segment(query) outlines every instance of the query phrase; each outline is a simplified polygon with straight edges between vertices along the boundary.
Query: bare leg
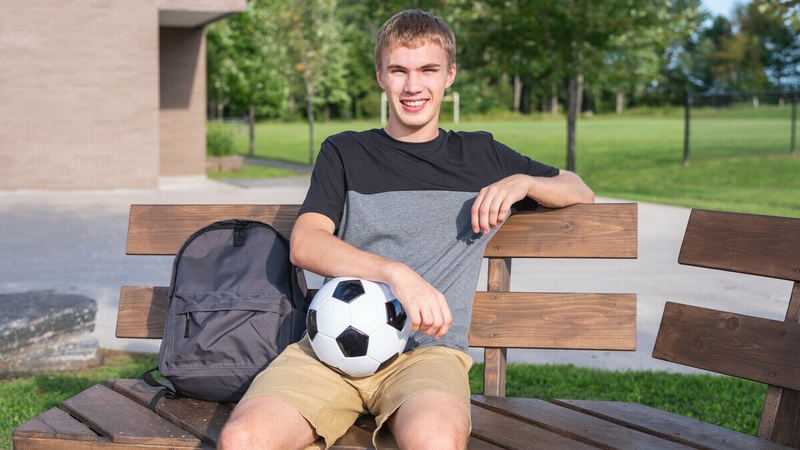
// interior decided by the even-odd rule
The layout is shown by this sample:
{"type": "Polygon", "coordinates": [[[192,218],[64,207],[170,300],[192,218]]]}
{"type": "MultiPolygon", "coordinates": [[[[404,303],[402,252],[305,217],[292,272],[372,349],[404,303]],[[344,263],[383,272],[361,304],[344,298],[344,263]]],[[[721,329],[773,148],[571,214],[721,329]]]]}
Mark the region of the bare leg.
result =
{"type": "Polygon", "coordinates": [[[425,391],[414,395],[407,399],[397,411],[390,418],[387,423],[395,438],[400,449],[436,449],[440,450],[453,449],[465,450],[469,434],[470,424],[469,417],[463,404],[453,396],[441,392],[425,391]]]}
{"type": "Polygon", "coordinates": [[[259,396],[250,398],[240,403],[234,410],[228,422],[223,429],[218,444],[219,450],[254,449],[303,449],[315,441],[318,437],[310,423],[293,407],[282,399],[266,396],[259,396]]]}

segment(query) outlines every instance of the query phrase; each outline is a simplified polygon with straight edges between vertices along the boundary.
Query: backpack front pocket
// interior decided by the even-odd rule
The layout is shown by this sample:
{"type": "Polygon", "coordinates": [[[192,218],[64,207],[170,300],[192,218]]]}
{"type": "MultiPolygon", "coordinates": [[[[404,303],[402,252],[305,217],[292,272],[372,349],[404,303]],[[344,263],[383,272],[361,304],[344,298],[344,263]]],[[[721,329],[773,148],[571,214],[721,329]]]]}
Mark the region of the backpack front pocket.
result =
{"type": "Polygon", "coordinates": [[[173,309],[174,315],[169,319],[178,330],[183,329],[183,333],[173,333],[171,349],[161,366],[167,372],[181,368],[208,368],[264,367],[280,352],[276,341],[284,316],[292,310],[287,297],[283,295],[219,292],[198,293],[176,293],[173,301],[178,302],[173,309]]]}

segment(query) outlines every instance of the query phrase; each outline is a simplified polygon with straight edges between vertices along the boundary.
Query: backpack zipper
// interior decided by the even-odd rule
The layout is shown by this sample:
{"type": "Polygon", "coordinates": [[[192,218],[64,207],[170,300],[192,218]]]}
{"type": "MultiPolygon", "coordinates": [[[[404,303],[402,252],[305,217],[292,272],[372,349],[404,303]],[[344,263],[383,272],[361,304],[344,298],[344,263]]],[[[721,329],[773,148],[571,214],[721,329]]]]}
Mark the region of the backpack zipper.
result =
{"type": "Polygon", "coordinates": [[[185,329],[184,338],[189,338],[190,336],[190,324],[191,312],[189,312],[184,315],[186,316],[185,329]]]}

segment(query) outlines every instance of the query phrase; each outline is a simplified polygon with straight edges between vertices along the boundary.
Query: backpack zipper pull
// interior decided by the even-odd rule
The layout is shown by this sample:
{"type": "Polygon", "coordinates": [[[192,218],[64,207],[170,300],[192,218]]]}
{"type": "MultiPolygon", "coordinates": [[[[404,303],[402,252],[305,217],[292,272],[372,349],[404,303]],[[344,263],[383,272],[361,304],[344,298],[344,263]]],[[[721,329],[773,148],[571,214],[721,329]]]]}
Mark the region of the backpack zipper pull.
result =
{"type": "Polygon", "coordinates": [[[186,317],[185,328],[184,338],[189,338],[190,336],[190,321],[191,313],[186,313],[185,316],[186,317]]]}
{"type": "Polygon", "coordinates": [[[238,223],[234,225],[234,243],[235,247],[240,247],[244,245],[247,228],[246,229],[246,224],[242,223],[238,223]]]}

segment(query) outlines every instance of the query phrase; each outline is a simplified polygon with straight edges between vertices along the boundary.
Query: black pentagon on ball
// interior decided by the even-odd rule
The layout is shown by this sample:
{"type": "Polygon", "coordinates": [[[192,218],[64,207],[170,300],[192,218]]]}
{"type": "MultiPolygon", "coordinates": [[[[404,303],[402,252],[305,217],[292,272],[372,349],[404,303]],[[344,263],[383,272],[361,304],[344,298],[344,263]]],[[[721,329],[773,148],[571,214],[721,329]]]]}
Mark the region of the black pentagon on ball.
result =
{"type": "Polygon", "coordinates": [[[405,311],[400,302],[396,299],[386,303],[387,315],[387,324],[393,327],[399,331],[402,331],[403,328],[407,319],[407,315],[405,311]]]}
{"type": "Polygon", "coordinates": [[[369,336],[357,329],[351,326],[349,327],[336,337],[336,341],[342,353],[346,357],[353,357],[366,356],[369,342],[369,336]]]}
{"type": "Polygon", "coordinates": [[[308,312],[306,319],[306,326],[308,334],[310,340],[313,341],[318,332],[318,329],[316,315],[317,311],[311,308],[308,312]]]}
{"type": "Polygon", "coordinates": [[[339,283],[336,287],[332,295],[332,297],[340,300],[344,302],[349,303],[365,293],[364,288],[360,280],[347,280],[339,283]]]}

